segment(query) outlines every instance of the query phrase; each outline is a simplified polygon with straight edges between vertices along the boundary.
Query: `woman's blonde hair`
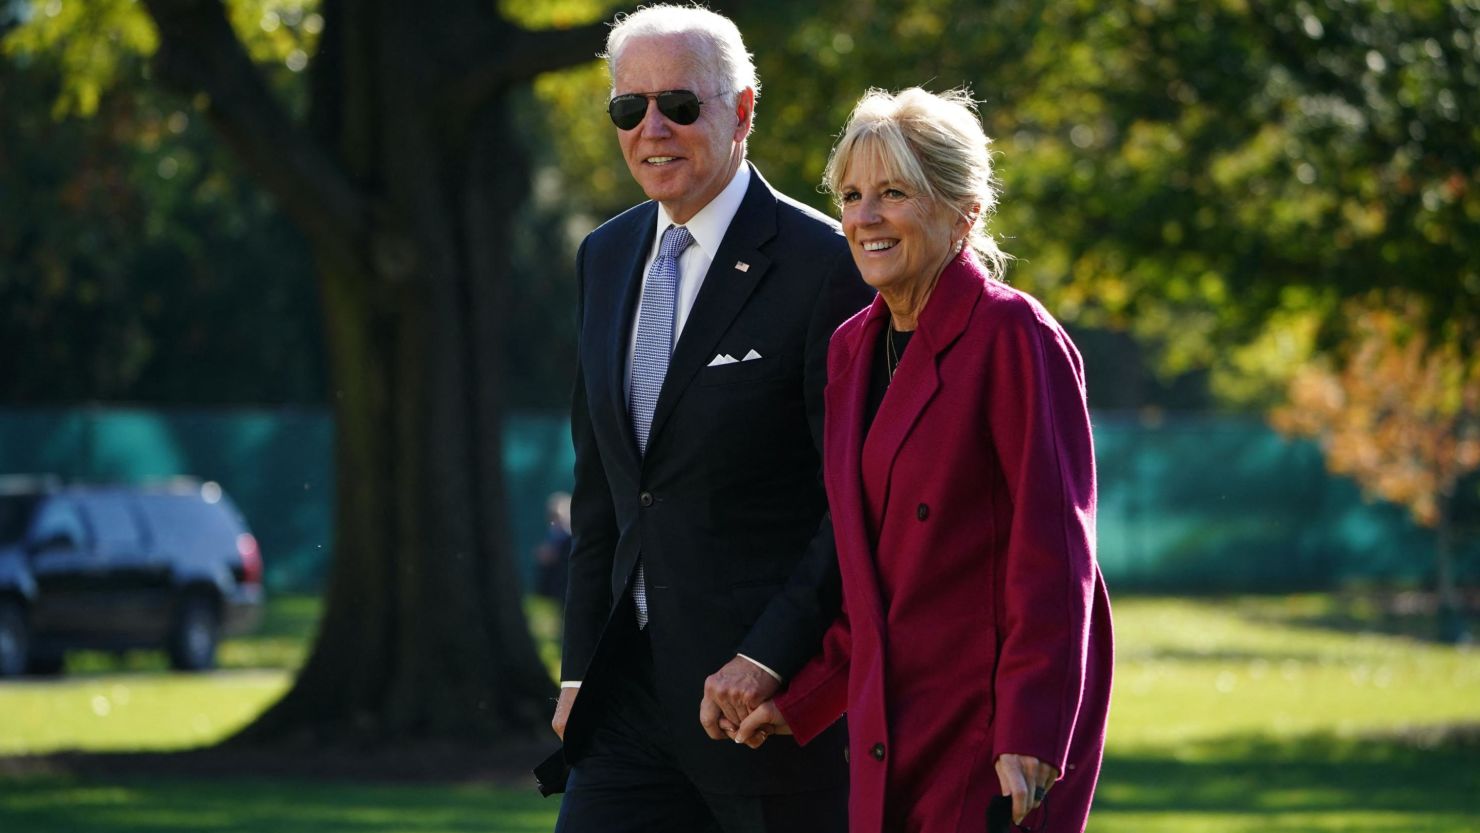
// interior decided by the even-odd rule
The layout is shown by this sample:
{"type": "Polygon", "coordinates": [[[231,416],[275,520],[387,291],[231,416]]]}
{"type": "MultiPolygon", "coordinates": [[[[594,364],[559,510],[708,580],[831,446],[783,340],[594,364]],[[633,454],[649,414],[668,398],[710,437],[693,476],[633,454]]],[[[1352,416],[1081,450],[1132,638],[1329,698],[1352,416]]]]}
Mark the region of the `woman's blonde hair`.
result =
{"type": "Polygon", "coordinates": [[[895,94],[881,89],[869,89],[855,107],[842,134],[832,151],[824,174],[823,187],[838,200],[843,178],[851,164],[866,153],[890,176],[954,210],[960,216],[972,221],[965,241],[984,259],[993,278],[1001,279],[1009,257],[987,230],[988,219],[997,206],[1000,189],[993,173],[990,144],[978,117],[974,102],[966,90],[956,89],[936,94],[915,86],[895,94]]]}

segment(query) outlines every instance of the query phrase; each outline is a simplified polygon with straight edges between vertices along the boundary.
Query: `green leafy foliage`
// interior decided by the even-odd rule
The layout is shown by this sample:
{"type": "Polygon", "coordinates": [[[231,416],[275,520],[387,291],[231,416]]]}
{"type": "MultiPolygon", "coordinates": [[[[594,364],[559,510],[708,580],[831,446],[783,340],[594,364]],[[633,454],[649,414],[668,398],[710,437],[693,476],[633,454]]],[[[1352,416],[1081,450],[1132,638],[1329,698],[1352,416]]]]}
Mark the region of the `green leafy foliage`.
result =
{"type": "MultiPolygon", "coordinates": [[[[1129,330],[1152,351],[1167,376],[1211,369],[1214,389],[1231,405],[1266,405],[1279,400],[1291,371],[1337,336],[1339,299],[1398,282],[1443,303],[1444,314],[1474,316],[1480,309],[1480,129],[1460,115],[1480,111],[1480,14],[1469,0],[1299,2],[1291,6],[1229,0],[1183,3],[1166,0],[1019,0],[988,4],[942,0],[871,0],[812,4],[752,1],[736,13],[756,56],[764,85],[750,154],[781,189],[823,207],[817,186],[830,142],[866,87],[970,87],[995,145],[1006,196],[994,227],[1017,260],[1011,280],[1044,297],[1058,316],[1077,326],[1129,330]]],[[[550,128],[577,202],[606,206],[634,198],[600,109],[607,81],[599,65],[542,79],[537,92],[553,111],[550,128]]]]}
{"type": "MultiPolygon", "coordinates": [[[[1133,334],[1168,386],[1173,379],[1204,378],[1223,403],[1238,407],[1267,407],[1281,402],[1294,371],[1346,338],[1341,302],[1379,287],[1402,286],[1430,300],[1436,321],[1480,316],[1480,127],[1465,115],[1480,111],[1480,13],[1474,0],[1307,0],[1285,5],[1246,0],[1015,0],[986,4],[957,0],[827,0],[814,4],[755,0],[728,5],[754,51],[764,84],[749,153],[780,189],[828,210],[817,185],[831,140],[867,87],[967,87],[974,92],[995,147],[1006,194],[993,228],[1017,260],[1008,275],[1078,331],[1111,330],[1133,334]]],[[[531,258],[563,262],[583,232],[642,196],[625,170],[602,106],[609,84],[603,64],[542,76],[523,105],[523,136],[539,167],[531,258]]],[[[5,54],[18,65],[47,55],[62,82],[50,102],[62,112],[95,112],[104,89],[141,84],[154,35],[137,4],[126,0],[30,0],[20,26],[4,38],[5,54]]],[[[283,97],[296,105],[305,95],[300,73],[324,24],[312,1],[236,0],[227,4],[237,31],[283,97]]],[[[626,5],[595,0],[501,0],[499,12],[523,26],[560,27],[608,17],[626,5]]],[[[568,268],[543,269],[552,286],[520,301],[522,310],[551,319],[569,294],[568,268]]]]}
{"type": "MultiPolygon", "coordinates": [[[[143,76],[143,56],[116,49],[111,85],[86,114],[72,105],[80,78],[68,58],[72,40],[65,47],[23,55],[13,51],[0,69],[0,196],[0,350],[14,359],[0,384],[0,398],[13,403],[138,400],[168,403],[289,402],[318,401],[324,388],[315,296],[305,246],[215,138],[196,105],[156,91],[143,76]]],[[[24,25],[10,37],[38,36],[24,25]]]]}
{"type": "Polygon", "coordinates": [[[58,117],[71,114],[90,116],[97,112],[103,93],[127,75],[139,56],[151,55],[158,46],[157,32],[142,8],[133,0],[35,0],[18,5],[23,24],[5,36],[2,54],[25,61],[45,52],[58,66],[62,83],[53,103],[52,114],[58,117]]]}
{"type": "MultiPolygon", "coordinates": [[[[17,5],[21,24],[5,35],[0,53],[24,64],[43,55],[56,63],[62,83],[52,105],[54,117],[96,115],[104,94],[115,87],[132,85],[143,67],[139,59],[151,57],[159,45],[155,25],[138,0],[22,0],[17,5]]],[[[316,0],[231,0],[226,5],[233,26],[251,58],[265,65],[277,65],[295,73],[305,68],[324,24],[316,0]]]]}

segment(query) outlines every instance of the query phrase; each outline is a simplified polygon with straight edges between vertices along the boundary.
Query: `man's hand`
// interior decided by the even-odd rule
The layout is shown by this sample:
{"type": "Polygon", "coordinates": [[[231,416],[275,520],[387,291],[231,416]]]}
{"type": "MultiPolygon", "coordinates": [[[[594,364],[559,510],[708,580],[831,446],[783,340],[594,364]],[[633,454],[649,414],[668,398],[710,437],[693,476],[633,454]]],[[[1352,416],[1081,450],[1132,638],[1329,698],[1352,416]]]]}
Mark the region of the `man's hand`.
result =
{"type": "Polygon", "coordinates": [[[778,681],[755,663],[737,655],[720,669],[706,679],[700,707],[700,721],[709,737],[715,740],[723,740],[729,736],[720,724],[721,718],[727,719],[732,726],[739,727],[751,712],[774,695],[781,685],[778,681]]]}
{"type": "Polygon", "coordinates": [[[565,729],[570,715],[573,704],[579,692],[579,687],[562,687],[559,696],[551,725],[555,733],[563,741],[565,729]]]}
{"type": "Polygon", "coordinates": [[[1058,769],[1030,756],[1003,753],[997,760],[995,766],[1003,795],[1011,795],[1013,800],[1013,822],[1019,825],[1031,811],[1041,804],[1047,792],[1059,777],[1058,769]]]}
{"type": "Polygon", "coordinates": [[[732,738],[737,743],[742,743],[753,749],[759,748],[769,736],[780,734],[792,734],[792,730],[784,717],[773,701],[768,700],[755,709],[733,733],[732,738]]]}

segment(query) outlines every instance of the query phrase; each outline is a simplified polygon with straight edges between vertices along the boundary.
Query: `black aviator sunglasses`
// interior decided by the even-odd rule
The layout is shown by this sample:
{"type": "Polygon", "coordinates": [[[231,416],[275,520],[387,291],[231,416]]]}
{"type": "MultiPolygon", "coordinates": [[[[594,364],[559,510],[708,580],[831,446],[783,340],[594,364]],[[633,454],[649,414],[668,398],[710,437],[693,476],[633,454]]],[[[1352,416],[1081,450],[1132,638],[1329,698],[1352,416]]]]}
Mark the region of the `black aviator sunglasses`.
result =
{"type": "Polygon", "coordinates": [[[702,102],[693,91],[680,89],[662,91],[654,93],[632,93],[619,95],[611,99],[608,106],[608,112],[613,123],[621,130],[631,130],[641,123],[647,111],[648,99],[656,100],[659,112],[668,119],[679,125],[692,125],[700,116],[702,102]]]}

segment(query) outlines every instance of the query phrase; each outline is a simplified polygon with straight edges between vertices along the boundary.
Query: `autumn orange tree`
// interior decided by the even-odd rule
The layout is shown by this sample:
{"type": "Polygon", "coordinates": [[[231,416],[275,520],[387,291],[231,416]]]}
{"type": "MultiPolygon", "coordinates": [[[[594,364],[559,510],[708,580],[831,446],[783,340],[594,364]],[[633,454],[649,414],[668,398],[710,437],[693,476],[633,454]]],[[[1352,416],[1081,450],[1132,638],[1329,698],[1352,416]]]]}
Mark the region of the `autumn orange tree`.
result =
{"type": "Polygon", "coordinates": [[[1406,507],[1418,523],[1437,531],[1436,572],[1443,636],[1453,641],[1466,637],[1458,595],[1455,565],[1457,504],[1462,498],[1458,488],[1467,476],[1480,470],[1480,359],[1470,347],[1476,343],[1476,330],[1455,319],[1436,321],[1430,305],[1409,294],[1393,291],[1350,301],[1345,305],[1347,333],[1341,348],[1304,365],[1290,380],[1287,403],[1272,411],[1274,426],[1287,433],[1315,438],[1323,448],[1329,469],[1356,480],[1368,494],[1406,507]]]}

